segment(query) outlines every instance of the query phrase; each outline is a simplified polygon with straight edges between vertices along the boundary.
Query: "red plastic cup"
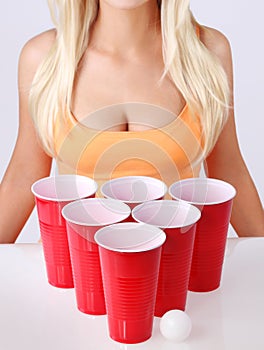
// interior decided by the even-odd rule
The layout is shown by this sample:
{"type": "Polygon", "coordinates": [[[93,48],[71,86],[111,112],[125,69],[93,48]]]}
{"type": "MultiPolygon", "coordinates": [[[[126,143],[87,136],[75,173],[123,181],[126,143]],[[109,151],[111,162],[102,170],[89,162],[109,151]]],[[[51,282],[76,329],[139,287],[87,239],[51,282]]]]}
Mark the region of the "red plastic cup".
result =
{"type": "Polygon", "coordinates": [[[125,220],[130,214],[130,209],[127,205],[120,201],[101,198],[93,198],[77,201],[69,204],[62,209],[62,214],[66,221],[69,245],[73,271],[76,299],[78,309],[84,313],[96,315],[102,315],[106,313],[105,307],[104,292],[102,282],[101,270],[99,257],[98,246],[94,240],[94,236],[98,229],[104,226],[125,220]]]}
{"type": "Polygon", "coordinates": [[[132,216],[136,221],[153,225],[163,229],[167,238],[162,250],[155,312],[155,316],[162,317],[168,310],[176,309],[185,310],[192,257],[196,226],[196,222],[200,219],[201,213],[197,208],[188,204],[169,200],[162,200],[143,203],[132,210],[132,216]]]}
{"type": "Polygon", "coordinates": [[[182,200],[194,205],[200,209],[202,214],[197,226],[191,270],[189,286],[189,290],[197,292],[208,292],[216,289],[220,286],[223,262],[227,236],[231,213],[233,199],[236,195],[236,191],[232,185],[221,180],[208,178],[191,178],[174,183],[170,188],[169,192],[172,198],[178,200],[182,200]]]}
{"type": "Polygon", "coordinates": [[[152,333],[157,286],[161,252],[161,248],[166,238],[165,233],[156,227],[148,225],[132,222],[112,225],[99,230],[95,235],[95,239],[99,246],[99,249],[105,295],[109,334],[112,339],[119,342],[130,344],[142,342],[150,338],[152,333]]]}
{"type": "MultiPolygon", "coordinates": [[[[146,176],[126,176],[124,177],[116,178],[106,182],[102,185],[101,190],[102,195],[106,198],[111,198],[120,200],[126,203],[132,209],[139,204],[147,201],[154,200],[163,199],[167,191],[167,187],[164,182],[158,179],[146,176]]],[[[130,217],[130,221],[133,221],[132,217],[130,217]]]]}
{"type": "Polygon", "coordinates": [[[54,286],[64,288],[74,288],[71,263],[69,251],[65,221],[61,214],[61,210],[63,206],[76,199],[94,196],[97,189],[97,185],[95,181],[87,177],[76,175],[58,175],[56,176],[43,178],[34,183],[31,189],[35,197],[39,222],[41,236],[45,260],[48,282],[54,286]]]}

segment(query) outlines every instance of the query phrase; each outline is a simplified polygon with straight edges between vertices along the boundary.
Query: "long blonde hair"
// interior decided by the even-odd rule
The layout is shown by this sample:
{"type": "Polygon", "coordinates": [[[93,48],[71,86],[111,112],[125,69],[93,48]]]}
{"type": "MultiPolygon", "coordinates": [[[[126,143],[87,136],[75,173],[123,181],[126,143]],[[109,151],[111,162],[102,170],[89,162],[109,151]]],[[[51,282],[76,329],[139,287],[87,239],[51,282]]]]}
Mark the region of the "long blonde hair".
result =
{"type": "MultiPolygon", "coordinates": [[[[159,1],[161,16],[161,26],[163,42],[164,74],[169,76],[181,93],[187,104],[194,113],[200,116],[203,129],[204,147],[204,155],[208,154],[214,145],[220,133],[227,118],[230,92],[226,75],[220,63],[214,55],[206,49],[199,39],[195,29],[197,24],[190,10],[189,4],[190,0],[165,0],[159,1]]],[[[56,118],[61,118],[60,122],[64,124],[65,118],[72,118],[71,111],[72,94],[75,75],[78,65],[87,47],[89,40],[89,31],[98,14],[98,0],[48,0],[51,14],[57,32],[54,44],[48,55],[36,72],[32,85],[30,96],[30,110],[41,140],[46,151],[51,155],[55,156],[54,141],[54,126],[56,118]]]]}

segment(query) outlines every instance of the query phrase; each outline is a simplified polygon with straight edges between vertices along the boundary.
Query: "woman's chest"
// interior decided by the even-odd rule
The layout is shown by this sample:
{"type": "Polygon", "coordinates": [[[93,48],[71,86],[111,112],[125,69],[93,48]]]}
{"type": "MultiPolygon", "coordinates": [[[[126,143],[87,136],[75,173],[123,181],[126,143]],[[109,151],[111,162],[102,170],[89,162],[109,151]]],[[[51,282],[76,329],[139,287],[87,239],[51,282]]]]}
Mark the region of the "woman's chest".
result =
{"type": "Polygon", "coordinates": [[[72,112],[77,120],[91,128],[99,130],[124,131],[138,131],[161,127],[172,122],[180,114],[183,109],[185,102],[180,93],[172,82],[166,77],[161,80],[163,69],[163,64],[161,59],[156,56],[151,60],[151,57],[139,59],[129,60],[115,59],[103,56],[90,54],[79,68],[75,81],[72,105],[72,112]]]}

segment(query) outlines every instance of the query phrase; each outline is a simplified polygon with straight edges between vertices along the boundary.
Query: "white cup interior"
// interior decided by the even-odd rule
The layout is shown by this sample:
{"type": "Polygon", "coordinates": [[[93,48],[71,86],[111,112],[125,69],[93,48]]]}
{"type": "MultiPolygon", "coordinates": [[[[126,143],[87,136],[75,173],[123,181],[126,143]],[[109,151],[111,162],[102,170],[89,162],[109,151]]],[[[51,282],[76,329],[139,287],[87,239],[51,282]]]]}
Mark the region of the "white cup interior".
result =
{"type": "Polygon", "coordinates": [[[94,237],[97,244],[109,250],[117,251],[122,252],[134,252],[147,251],[161,246],[165,242],[166,236],[164,232],[158,228],[150,225],[135,223],[129,222],[131,223],[123,223],[111,225],[98,230],[94,237]]]}
{"type": "Polygon", "coordinates": [[[166,185],[160,180],[154,178],[142,176],[128,176],[126,177],[122,177],[107,181],[107,182],[102,185],[101,190],[102,195],[107,198],[112,198],[121,200],[127,203],[136,203],[163,198],[163,197],[167,191],[166,185]]]}
{"type": "Polygon", "coordinates": [[[169,191],[172,198],[179,200],[183,200],[192,204],[199,205],[211,205],[216,204],[223,203],[234,198],[236,194],[235,188],[230,184],[221,180],[208,178],[191,178],[176,182],[170,186],[169,191]]]}
{"type": "Polygon", "coordinates": [[[84,176],[78,175],[58,175],[54,176],[43,178],[37,181],[32,185],[31,189],[34,195],[39,198],[46,200],[53,201],[70,201],[82,198],[85,198],[94,195],[98,187],[96,183],[93,179],[84,176]]]}
{"type": "Polygon", "coordinates": [[[85,226],[102,226],[111,224],[122,221],[129,217],[131,212],[129,206],[124,203],[120,201],[116,200],[101,198],[89,198],[72,202],[66,205],[62,210],[62,215],[65,219],[67,221],[74,224],[85,226]]]}
{"type": "Polygon", "coordinates": [[[157,226],[161,228],[179,228],[189,226],[194,224],[200,219],[201,215],[200,211],[195,207],[187,203],[169,200],[162,200],[158,201],[145,202],[139,205],[132,210],[132,215],[134,219],[138,222],[145,223],[157,226]]]}

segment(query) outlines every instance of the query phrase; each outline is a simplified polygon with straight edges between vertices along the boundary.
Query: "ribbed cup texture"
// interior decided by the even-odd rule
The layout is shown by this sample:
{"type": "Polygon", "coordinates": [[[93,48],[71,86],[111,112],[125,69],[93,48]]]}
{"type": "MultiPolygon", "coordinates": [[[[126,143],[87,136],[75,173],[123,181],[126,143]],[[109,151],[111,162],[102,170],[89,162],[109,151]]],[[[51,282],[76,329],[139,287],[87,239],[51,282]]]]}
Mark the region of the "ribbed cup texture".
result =
{"type": "Polygon", "coordinates": [[[107,300],[107,312],[109,316],[115,315],[116,318],[123,320],[129,319],[130,320],[137,320],[153,317],[154,307],[153,301],[150,295],[150,290],[156,289],[157,281],[156,273],[152,274],[152,275],[140,278],[119,278],[116,276],[106,276],[104,285],[106,290],[109,294],[107,300]]]}
{"type": "Polygon", "coordinates": [[[77,233],[73,228],[73,226],[67,223],[67,228],[70,251],[73,273],[76,297],[77,305],[78,309],[84,313],[95,315],[103,315],[106,313],[101,271],[98,247],[96,243],[91,241],[77,233]]]}
{"type": "Polygon", "coordinates": [[[201,218],[197,225],[192,262],[189,285],[189,290],[197,292],[208,292],[214,290],[220,286],[223,262],[230,217],[232,204],[232,200],[228,202],[215,205],[204,206],[201,218]]]}
{"type": "Polygon", "coordinates": [[[183,233],[180,228],[173,228],[165,229],[165,231],[167,238],[163,246],[161,258],[157,295],[155,310],[155,316],[162,317],[168,310],[176,309],[185,310],[191,266],[196,225],[193,225],[183,233]]]}
{"type": "Polygon", "coordinates": [[[102,282],[101,271],[98,251],[82,251],[74,248],[70,248],[73,268],[73,273],[77,304],[79,310],[87,314],[102,315],[106,313],[105,306],[104,296],[104,292],[102,282]]]}
{"type": "Polygon", "coordinates": [[[159,279],[157,293],[156,305],[155,312],[155,316],[161,317],[164,313],[170,310],[175,309],[185,310],[189,279],[191,265],[192,249],[174,254],[163,254],[160,267],[159,279]]]}
{"type": "Polygon", "coordinates": [[[155,249],[150,251],[134,253],[122,253],[112,251],[99,247],[106,304],[110,337],[115,340],[125,343],[137,343],[147,340],[152,335],[152,329],[156,296],[158,276],[161,252],[161,247],[155,249]]]}
{"type": "Polygon", "coordinates": [[[39,222],[42,242],[44,254],[46,265],[47,274],[49,283],[54,286],[64,288],[74,288],[73,280],[71,262],[68,243],[67,235],[66,230],[66,226],[59,226],[49,225],[40,221],[39,222]]]}

